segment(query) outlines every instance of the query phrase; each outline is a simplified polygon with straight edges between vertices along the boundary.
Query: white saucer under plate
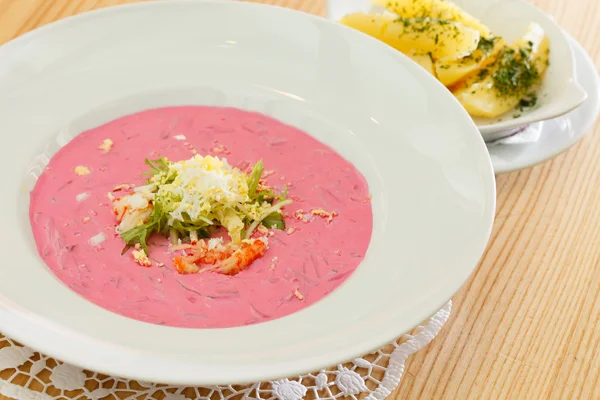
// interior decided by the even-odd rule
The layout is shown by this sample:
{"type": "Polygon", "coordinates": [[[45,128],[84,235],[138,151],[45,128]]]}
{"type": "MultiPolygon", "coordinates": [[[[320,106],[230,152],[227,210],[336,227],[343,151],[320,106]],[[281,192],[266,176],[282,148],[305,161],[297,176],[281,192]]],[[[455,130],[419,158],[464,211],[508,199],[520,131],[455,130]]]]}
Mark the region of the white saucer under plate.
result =
{"type": "Polygon", "coordinates": [[[588,92],[588,97],[581,106],[565,115],[554,119],[536,123],[528,126],[522,131],[512,136],[487,144],[496,174],[514,171],[530,167],[554,157],[567,150],[581,139],[592,127],[600,112],[600,80],[596,67],[587,52],[576,40],[569,36],[575,59],[576,77],[579,83],[588,92]]]}

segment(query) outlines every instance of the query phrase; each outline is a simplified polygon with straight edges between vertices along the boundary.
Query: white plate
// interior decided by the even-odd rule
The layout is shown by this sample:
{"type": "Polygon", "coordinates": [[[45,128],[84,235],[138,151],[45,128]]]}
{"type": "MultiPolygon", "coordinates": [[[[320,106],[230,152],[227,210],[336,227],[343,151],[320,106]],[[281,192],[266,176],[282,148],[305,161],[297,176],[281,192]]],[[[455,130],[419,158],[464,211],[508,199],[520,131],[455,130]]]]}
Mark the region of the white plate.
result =
{"type": "Polygon", "coordinates": [[[472,120],[443,86],[398,52],[362,34],[320,18],[287,9],[241,2],[177,0],[136,4],[92,12],[45,26],[0,48],[0,130],[5,151],[0,160],[4,195],[0,199],[0,252],[5,255],[0,272],[0,331],[58,359],[101,372],[148,381],[199,385],[256,381],[294,375],[345,361],[374,349],[420,323],[443,306],[469,276],[484,251],[492,225],[495,202],[495,181],[487,149],[472,120]],[[28,218],[28,191],[48,158],[80,131],[143,108],[181,104],[227,105],[260,111],[300,128],[333,147],[355,165],[368,180],[373,198],[374,226],[371,244],[364,262],[342,286],[320,302],[291,316],[247,327],[207,330],[181,329],[143,323],[111,313],[83,299],[59,282],[36,254],[28,218]]]}
{"type": "Polygon", "coordinates": [[[514,171],[532,166],[552,158],[565,151],[580,140],[592,127],[600,112],[600,79],[595,65],[583,47],[571,37],[570,40],[575,58],[576,80],[587,91],[588,97],[581,106],[561,117],[533,124],[525,131],[516,135],[488,144],[488,148],[496,174],[514,171]]]}
{"type": "MultiPolygon", "coordinates": [[[[514,118],[515,112],[510,112],[500,119],[486,119],[476,118],[475,122],[486,141],[492,141],[511,135],[515,129],[528,124],[557,117],[565,114],[579,106],[586,99],[586,92],[575,80],[572,52],[567,39],[562,29],[546,14],[524,0],[451,0],[456,4],[480,20],[492,30],[495,34],[504,38],[509,43],[515,40],[524,33],[530,22],[537,22],[542,26],[549,38],[551,47],[550,58],[550,64],[538,94],[538,105],[527,111],[521,112],[519,118],[514,118]]],[[[382,8],[370,6],[370,0],[328,0],[328,16],[336,21],[344,15],[353,12],[368,11],[379,12],[382,8]]]]}

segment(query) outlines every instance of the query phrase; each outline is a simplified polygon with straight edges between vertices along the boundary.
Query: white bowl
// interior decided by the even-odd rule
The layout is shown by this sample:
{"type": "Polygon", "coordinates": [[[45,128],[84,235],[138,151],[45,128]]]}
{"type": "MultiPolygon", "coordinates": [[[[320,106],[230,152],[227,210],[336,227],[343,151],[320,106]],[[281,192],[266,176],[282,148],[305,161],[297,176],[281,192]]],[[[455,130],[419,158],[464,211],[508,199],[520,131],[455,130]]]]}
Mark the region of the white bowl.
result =
{"type": "Polygon", "coordinates": [[[495,201],[494,175],[486,147],[472,120],[443,86],[396,51],[357,32],[320,18],[286,9],[240,2],[171,0],[110,8],[70,18],[44,27],[0,47],[0,129],[5,150],[0,160],[4,194],[0,199],[0,252],[4,253],[0,281],[0,331],[58,359],[101,372],[148,381],[199,385],[256,381],[298,374],[348,360],[371,350],[416,326],[440,308],[465,282],[484,251],[492,225],[495,201]],[[279,320],[245,327],[207,330],[184,329],[148,324],[111,313],[79,297],[56,278],[36,254],[28,217],[29,191],[49,157],[78,133],[120,116],[151,107],[185,104],[224,105],[259,111],[296,126],[335,148],[366,176],[372,195],[374,226],[372,240],[364,262],[343,285],[317,304],[279,320]]]}
{"type": "MultiPolygon", "coordinates": [[[[537,105],[529,110],[521,112],[510,112],[500,119],[490,119],[474,118],[475,122],[485,140],[492,141],[511,135],[519,128],[535,122],[554,118],[565,114],[579,106],[587,97],[585,90],[576,82],[574,70],[574,57],[568,41],[562,29],[545,13],[523,0],[451,0],[456,4],[480,20],[496,34],[503,37],[510,43],[524,33],[530,22],[536,22],[542,26],[549,37],[551,49],[550,56],[550,64],[538,96],[539,100],[537,105]]],[[[369,0],[328,0],[328,17],[336,21],[346,14],[359,11],[366,12],[378,12],[384,10],[376,6],[372,6],[369,0]]]]}

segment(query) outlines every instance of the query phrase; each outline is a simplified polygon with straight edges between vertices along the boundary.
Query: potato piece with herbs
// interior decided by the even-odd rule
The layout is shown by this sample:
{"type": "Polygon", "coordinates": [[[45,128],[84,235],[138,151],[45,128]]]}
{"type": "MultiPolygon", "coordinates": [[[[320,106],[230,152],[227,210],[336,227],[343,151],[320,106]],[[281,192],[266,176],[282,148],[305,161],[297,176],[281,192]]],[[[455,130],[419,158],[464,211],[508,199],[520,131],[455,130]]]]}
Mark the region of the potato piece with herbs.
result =
{"type": "Polygon", "coordinates": [[[428,72],[436,78],[435,73],[435,65],[432,58],[430,54],[423,54],[416,51],[405,55],[422,67],[428,72]]]}
{"type": "Polygon", "coordinates": [[[455,60],[438,61],[435,65],[435,74],[440,81],[446,86],[451,86],[491,64],[497,57],[505,45],[505,42],[500,38],[490,38],[492,39],[481,38],[475,51],[467,57],[455,60]]]}
{"type": "Polygon", "coordinates": [[[430,54],[424,54],[414,53],[412,54],[407,54],[407,56],[411,58],[414,61],[421,66],[428,72],[435,77],[436,75],[433,61],[430,54]]]}
{"type": "Polygon", "coordinates": [[[549,41],[542,27],[536,23],[532,23],[525,34],[511,46],[503,48],[497,60],[487,68],[482,69],[479,73],[461,83],[453,90],[454,94],[472,117],[495,118],[511,110],[524,100],[531,106],[531,99],[535,97],[534,91],[538,86],[546,70],[549,60],[549,41]]]}
{"type": "Polygon", "coordinates": [[[443,59],[456,59],[471,54],[477,47],[480,36],[478,32],[459,23],[449,21],[427,18],[403,19],[394,16],[358,13],[354,13],[341,18],[341,23],[374,37],[406,54],[413,54],[417,52],[421,54],[431,54],[434,60],[443,59]]]}
{"type": "Polygon", "coordinates": [[[353,13],[345,16],[339,21],[341,24],[348,26],[377,39],[382,40],[383,33],[389,24],[393,19],[388,16],[378,15],[370,15],[362,13],[353,13]]]}
{"type": "Polygon", "coordinates": [[[429,17],[435,19],[447,20],[460,23],[467,27],[477,30],[483,37],[488,38],[492,36],[490,30],[477,19],[464,11],[456,5],[450,2],[442,0],[373,0],[373,3],[382,7],[404,18],[408,18],[429,17]]]}
{"type": "Polygon", "coordinates": [[[406,54],[417,51],[423,54],[430,53],[434,60],[447,59],[458,59],[470,54],[476,49],[481,35],[475,30],[450,21],[426,18],[416,18],[414,19],[396,19],[389,23],[382,35],[382,40],[390,45],[406,54]]]}

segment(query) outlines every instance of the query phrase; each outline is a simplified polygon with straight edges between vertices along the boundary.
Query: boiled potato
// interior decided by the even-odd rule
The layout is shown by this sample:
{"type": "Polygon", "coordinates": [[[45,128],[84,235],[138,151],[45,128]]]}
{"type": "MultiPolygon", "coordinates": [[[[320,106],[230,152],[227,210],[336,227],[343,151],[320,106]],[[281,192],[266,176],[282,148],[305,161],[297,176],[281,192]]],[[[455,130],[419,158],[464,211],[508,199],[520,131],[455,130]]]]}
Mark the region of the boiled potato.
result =
{"type": "Polygon", "coordinates": [[[433,19],[439,19],[452,21],[460,23],[467,27],[477,30],[483,37],[487,38],[491,37],[491,33],[488,28],[475,18],[464,11],[454,4],[443,0],[373,0],[373,3],[382,7],[404,18],[429,17],[433,19]]]}
{"type": "Polygon", "coordinates": [[[430,53],[434,60],[447,59],[458,59],[470,54],[476,49],[480,38],[478,31],[450,21],[425,18],[417,18],[413,19],[396,19],[390,22],[383,34],[382,40],[399,50],[406,53],[416,50],[423,53],[430,53]]]}
{"type": "Polygon", "coordinates": [[[460,83],[453,92],[456,97],[472,117],[495,118],[513,109],[539,85],[549,61],[549,41],[542,27],[536,23],[532,23],[525,34],[511,46],[503,48],[497,60],[488,67],[483,69],[477,74],[460,83]]]}
{"type": "MultiPolygon", "coordinates": [[[[387,28],[387,27],[393,20],[387,17],[365,18],[365,14],[356,13],[345,16],[340,22],[346,25],[354,28],[373,37],[383,41],[383,34],[387,28]]],[[[430,54],[424,54],[414,51],[405,54],[420,65],[431,74],[435,76],[434,64],[430,54]]]]}
{"type": "Polygon", "coordinates": [[[383,33],[392,20],[390,17],[378,15],[369,15],[362,13],[355,13],[344,16],[339,22],[364,33],[377,39],[382,41],[383,33]]]}
{"type": "Polygon", "coordinates": [[[470,54],[477,48],[480,36],[478,31],[450,21],[425,18],[407,19],[399,19],[394,16],[382,15],[370,15],[362,13],[354,13],[344,17],[339,21],[343,24],[368,34],[382,41],[406,54],[412,54],[415,50],[422,54],[430,54],[435,60],[442,59],[458,59],[470,54]]]}
{"type": "Polygon", "coordinates": [[[407,54],[408,58],[409,57],[418,64],[420,65],[427,71],[435,77],[436,76],[433,61],[430,54],[424,54],[414,53],[412,54],[407,54]]]}
{"type": "Polygon", "coordinates": [[[447,0],[371,0],[376,4],[385,8],[392,13],[374,14],[358,13],[347,15],[340,22],[384,42],[405,54],[424,68],[452,91],[472,117],[494,118],[520,105],[526,107],[535,97],[534,91],[538,88],[547,67],[549,56],[549,40],[539,24],[532,23],[525,34],[509,47],[501,38],[493,36],[488,28],[475,18],[447,0]]]}
{"type": "Polygon", "coordinates": [[[435,63],[435,74],[440,81],[446,86],[451,86],[491,64],[497,57],[505,45],[504,41],[500,38],[490,38],[492,39],[481,38],[475,51],[467,57],[455,60],[451,60],[439,61],[435,63]]]}

